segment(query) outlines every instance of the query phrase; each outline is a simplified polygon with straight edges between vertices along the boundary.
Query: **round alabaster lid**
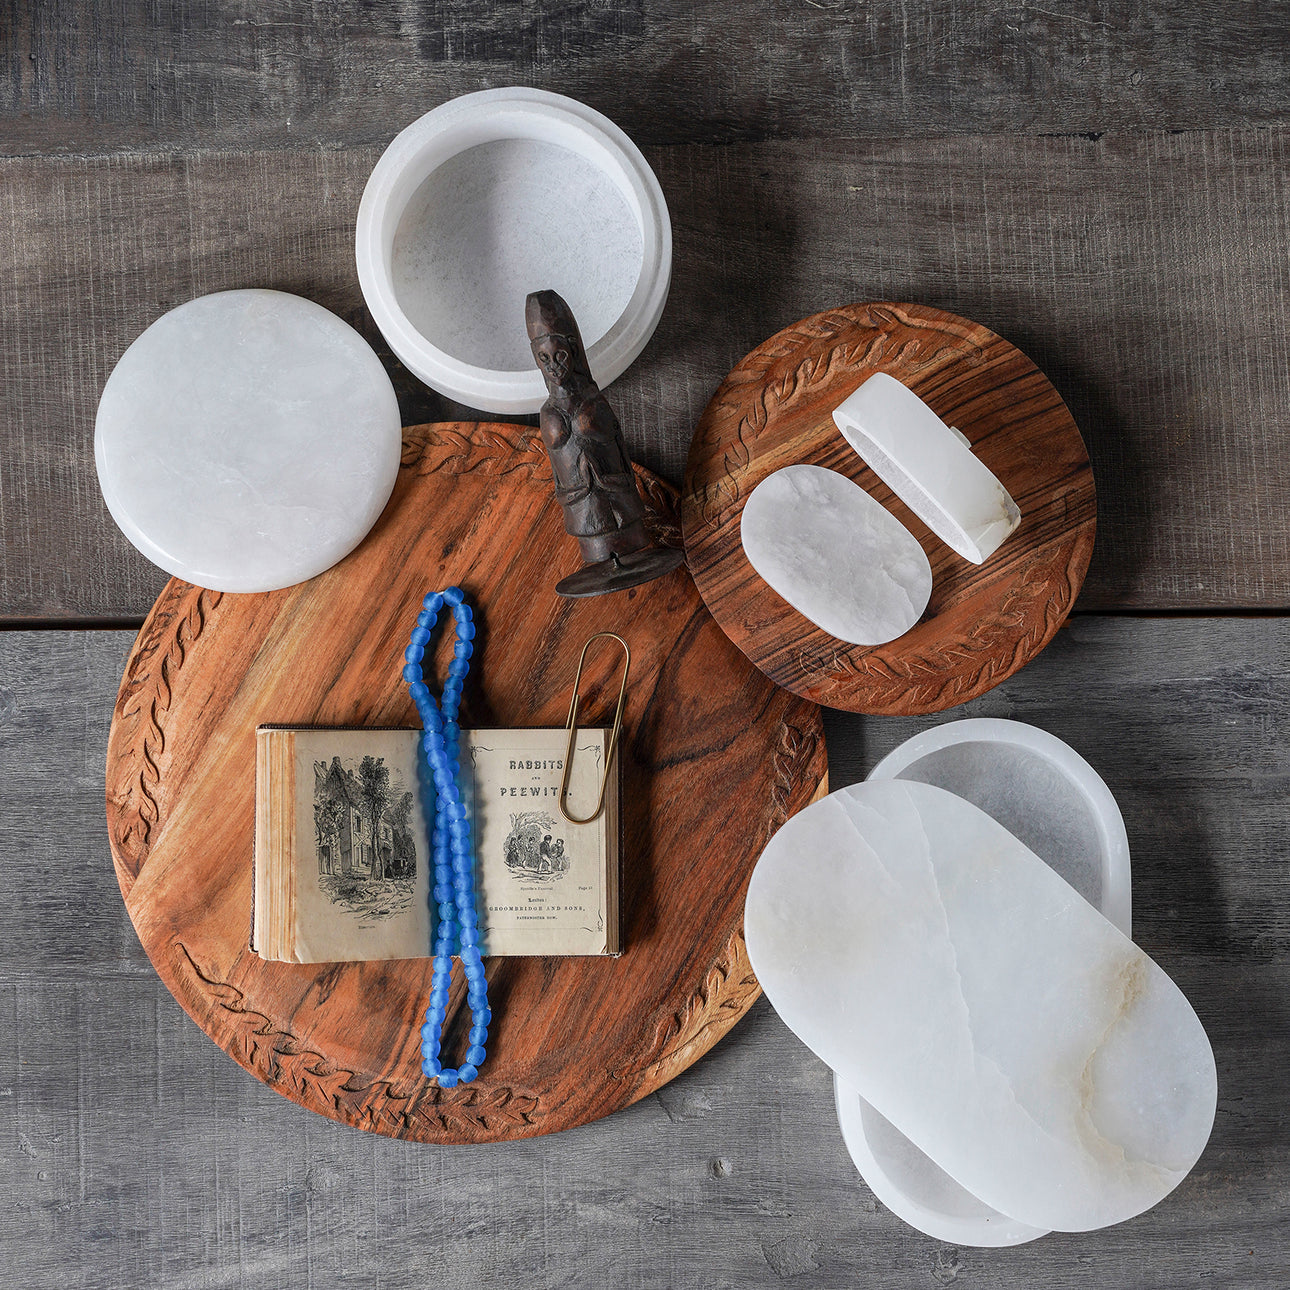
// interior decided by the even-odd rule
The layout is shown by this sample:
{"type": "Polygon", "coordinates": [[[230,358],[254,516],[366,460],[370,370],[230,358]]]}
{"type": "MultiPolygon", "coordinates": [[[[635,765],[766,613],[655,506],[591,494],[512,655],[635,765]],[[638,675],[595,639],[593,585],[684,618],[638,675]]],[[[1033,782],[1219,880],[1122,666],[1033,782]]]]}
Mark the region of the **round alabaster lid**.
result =
{"type": "Polygon", "coordinates": [[[578,320],[593,376],[602,387],[609,384],[637,358],[659,323],[670,285],[672,246],[670,218],[659,182],[635,144],[608,118],[572,98],[521,86],[472,93],[444,103],[402,130],[379,160],[362,195],[356,230],[357,267],[364,298],[387,342],[409,370],[435,389],[471,407],[504,414],[535,413],[548,394],[531,355],[524,317],[525,297],[535,290],[553,289],[567,301],[578,320]]]}
{"type": "Polygon", "coordinates": [[[1030,850],[977,807],[942,789],[918,782],[885,781],[842,788],[791,818],[767,845],[750,880],[745,911],[746,948],[758,980],[784,1022],[853,1089],[957,1183],[993,1210],[1035,1229],[1086,1230],[1126,1220],[1160,1201],[1186,1176],[1206,1145],[1216,1109],[1217,1075],[1208,1038],[1185,996],[1161,969],[1030,850]]]}
{"type": "Polygon", "coordinates": [[[146,329],[125,352],[106,382],[96,417],[95,453],[100,485],[110,513],[132,544],[162,569],[197,585],[226,592],[268,591],[301,582],[335,564],[357,546],[378,518],[393,490],[401,453],[401,419],[394,389],[378,357],[354,329],[320,305],[287,293],[253,288],[201,296],[168,312],[146,329]]]}

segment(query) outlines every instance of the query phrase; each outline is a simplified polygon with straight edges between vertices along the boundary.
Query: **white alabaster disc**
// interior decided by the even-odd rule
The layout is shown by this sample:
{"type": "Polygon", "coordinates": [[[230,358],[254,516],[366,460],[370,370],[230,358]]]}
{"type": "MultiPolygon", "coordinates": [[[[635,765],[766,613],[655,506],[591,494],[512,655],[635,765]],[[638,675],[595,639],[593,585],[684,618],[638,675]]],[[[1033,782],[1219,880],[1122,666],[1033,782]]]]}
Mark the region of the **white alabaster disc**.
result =
{"type": "Polygon", "coordinates": [[[781,468],[757,485],[742,511],[740,531],[743,548],[754,569],[779,595],[821,629],[846,642],[871,646],[889,642],[913,628],[926,608],[932,585],[931,567],[919,543],[900,522],[856,484],[837,472],[806,464],[781,468]]]}
{"type": "Polygon", "coordinates": [[[265,592],[297,583],[328,569],[356,547],[378,518],[393,490],[401,453],[401,420],[394,390],[376,354],[354,329],[323,307],[294,295],[270,290],[236,290],[204,296],[173,309],[151,325],[125,352],[105,384],[96,419],[95,450],[100,485],[110,513],[130,541],[148,558],[173,575],[216,591],[265,592]]]}
{"type": "Polygon", "coordinates": [[[983,563],[1020,524],[1020,512],[1010,495],[993,473],[975,456],[965,436],[945,424],[928,405],[900,381],[886,373],[875,373],[833,412],[834,421],[845,438],[881,479],[948,545],[967,560],[977,564],[983,563]]]}
{"type": "Polygon", "coordinates": [[[978,808],[931,785],[890,781],[849,786],[792,817],[766,847],[750,882],[744,921],[749,954],[760,984],[787,1025],[889,1122],[967,1191],[994,1210],[1035,1228],[1086,1230],[1129,1219],[1167,1196],[1197,1161],[1212,1128],[1218,1087],[1211,1048],[1194,1010],[1168,976],[1032,852],[978,808]]]}
{"type": "MultiPolygon", "coordinates": [[[[1018,721],[985,718],[954,721],[926,729],[898,746],[871,771],[870,782],[897,778],[933,784],[978,806],[1037,854],[1127,936],[1131,935],[1131,877],[1127,834],[1119,808],[1104,781],[1078,753],[1050,733],[1018,721]]],[[[856,1166],[878,1199],[901,1218],[932,1237],[961,1245],[994,1246],[1018,1244],[1045,1234],[995,1211],[960,1186],[835,1074],[835,1099],[843,1138],[856,1166]]]]}

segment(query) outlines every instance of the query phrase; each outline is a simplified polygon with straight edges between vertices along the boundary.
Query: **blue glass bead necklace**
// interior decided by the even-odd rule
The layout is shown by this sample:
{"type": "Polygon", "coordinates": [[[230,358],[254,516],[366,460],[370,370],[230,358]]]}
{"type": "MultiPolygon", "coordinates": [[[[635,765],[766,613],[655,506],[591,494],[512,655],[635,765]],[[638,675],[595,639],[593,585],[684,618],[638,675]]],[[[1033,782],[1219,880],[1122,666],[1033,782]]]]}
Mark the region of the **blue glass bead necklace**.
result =
{"type": "Polygon", "coordinates": [[[421,743],[424,756],[418,758],[426,818],[434,820],[431,843],[434,872],[432,901],[437,905],[438,917],[431,993],[421,1031],[422,1072],[445,1088],[474,1081],[486,1057],[485,1046],[491,1014],[479,943],[471,824],[460,786],[460,732],[458,712],[475,638],[473,615],[461,589],[455,586],[426,595],[405,655],[403,674],[425,730],[421,743]],[[460,956],[466,978],[473,1022],[465,1062],[456,1069],[443,1066],[440,1060],[442,1030],[446,1014],[453,954],[460,956]],[[456,622],[456,643],[439,705],[423,678],[422,660],[439,616],[447,606],[456,622]]]}

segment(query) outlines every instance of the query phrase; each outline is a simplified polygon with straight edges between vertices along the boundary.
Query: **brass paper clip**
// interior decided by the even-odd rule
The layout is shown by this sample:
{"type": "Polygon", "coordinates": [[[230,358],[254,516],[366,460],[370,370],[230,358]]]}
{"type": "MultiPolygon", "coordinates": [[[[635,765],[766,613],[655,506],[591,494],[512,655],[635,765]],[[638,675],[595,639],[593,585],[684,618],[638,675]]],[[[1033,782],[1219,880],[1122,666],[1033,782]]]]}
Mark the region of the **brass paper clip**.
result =
{"type": "Polygon", "coordinates": [[[563,776],[558,800],[559,810],[566,820],[575,824],[587,824],[597,819],[603,810],[609,771],[616,753],[622,722],[628,673],[630,665],[630,650],[625,640],[613,632],[600,632],[591,636],[583,646],[575,676],[572,698],[567,721],[568,739],[563,776]],[[591,644],[599,638],[613,639],[622,647],[624,658],[620,688],[612,730],[610,735],[597,803],[592,813],[584,818],[574,817],[567,808],[566,801],[571,777],[577,732],[577,717],[580,680],[586,653],[591,644]]]}

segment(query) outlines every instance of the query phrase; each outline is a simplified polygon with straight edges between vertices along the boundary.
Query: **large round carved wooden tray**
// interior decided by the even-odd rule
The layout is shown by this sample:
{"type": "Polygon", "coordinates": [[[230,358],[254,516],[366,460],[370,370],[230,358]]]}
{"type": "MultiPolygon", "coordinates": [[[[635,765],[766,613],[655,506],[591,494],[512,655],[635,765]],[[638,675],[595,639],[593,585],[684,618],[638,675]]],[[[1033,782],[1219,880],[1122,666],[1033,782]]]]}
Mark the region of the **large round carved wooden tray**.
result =
{"type": "MultiPolygon", "coordinates": [[[[392,500],[368,539],[339,566],[301,586],[263,595],[218,595],[172,580],[134,643],[119,695],[108,748],[107,812],[117,876],[137,933],[163,981],[202,1028],[240,1064],[293,1101],[356,1127],[426,1142],[482,1142],[540,1135],[599,1118],[654,1091],[710,1048],[750,1006],[758,992],[741,939],[742,907],[748,876],[769,834],[816,793],[827,771],[819,708],[770,684],[715,625],[684,568],[632,591],[577,602],[556,597],[552,584],[579,565],[576,543],[564,534],[540,440],[522,427],[460,423],[405,430],[404,461],[392,500]],[[304,966],[262,962],[247,947],[251,902],[256,724],[412,726],[416,717],[400,675],[402,649],[425,590],[460,583],[477,607],[480,649],[463,704],[463,725],[563,725],[579,648],[593,632],[613,629],[631,642],[632,662],[622,763],[624,952],[620,958],[492,958],[487,968],[494,1016],[488,1061],[477,1082],[445,1091],[419,1074],[419,1029],[431,979],[430,960],[304,966]]],[[[616,694],[612,651],[591,652],[583,678],[585,721],[616,694]]],[[[679,542],[675,494],[657,478],[640,472],[657,532],[679,542]]],[[[458,972],[449,1008],[446,1051],[461,1045],[469,1014],[458,972]]]]}
{"type": "Polygon", "coordinates": [[[1093,549],[1096,515],[1093,476],[1082,437],[1055,388],[1022,352],[986,328],[941,310],[906,304],[859,304],[814,315],[780,332],[748,355],[728,376],[708,406],[692,441],[682,505],[685,547],[692,574],[715,619],[752,662],[776,683],[826,706],[875,714],[934,713],[975,698],[1019,669],[1045,647],[1069,612],[1083,581],[1093,549]],[[934,589],[921,622],[902,637],[878,648],[847,644],[822,631],[773,592],[748,563],[739,538],[742,507],[757,484],[775,470],[801,461],[832,469],[852,478],[888,508],[919,539],[931,562],[934,589]],[[1022,513],[1022,524],[984,565],[974,566],[945,545],[874,475],[836,429],[831,412],[876,370],[889,373],[907,384],[946,421],[970,437],[975,452],[1011,492],[1022,513]]]}

